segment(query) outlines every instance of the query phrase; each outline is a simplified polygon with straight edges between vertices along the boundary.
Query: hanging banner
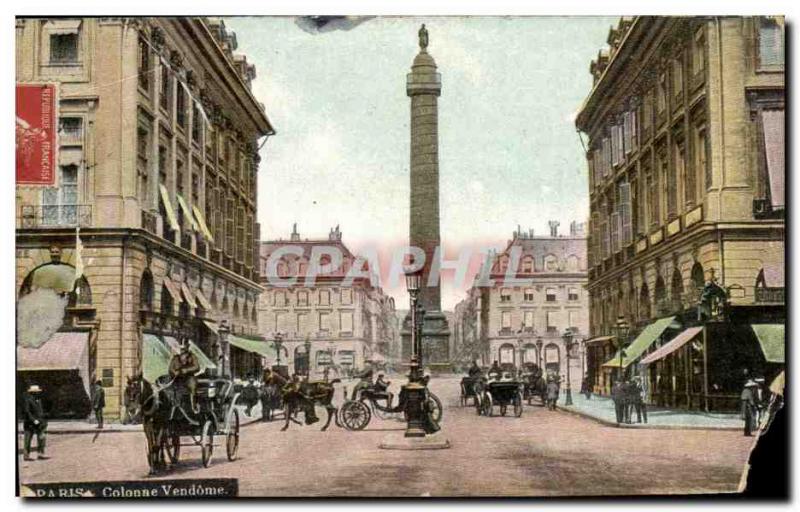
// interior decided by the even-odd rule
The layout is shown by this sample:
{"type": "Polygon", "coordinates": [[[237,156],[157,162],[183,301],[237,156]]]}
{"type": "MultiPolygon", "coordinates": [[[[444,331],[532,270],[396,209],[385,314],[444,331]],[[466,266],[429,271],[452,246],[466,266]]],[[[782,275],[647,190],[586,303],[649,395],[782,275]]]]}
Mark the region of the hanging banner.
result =
{"type": "Polygon", "coordinates": [[[57,104],[55,84],[16,84],[16,184],[52,187],[56,185],[56,174],[55,170],[56,154],[57,104]]]}

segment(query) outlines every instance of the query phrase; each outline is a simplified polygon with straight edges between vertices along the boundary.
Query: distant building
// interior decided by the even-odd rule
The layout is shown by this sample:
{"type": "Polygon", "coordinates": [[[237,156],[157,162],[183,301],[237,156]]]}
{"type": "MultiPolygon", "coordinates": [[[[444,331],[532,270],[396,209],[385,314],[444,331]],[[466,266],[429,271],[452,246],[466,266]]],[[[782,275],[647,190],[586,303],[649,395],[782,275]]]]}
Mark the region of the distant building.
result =
{"type": "Polygon", "coordinates": [[[258,293],[256,204],[259,139],[276,133],[250,87],[256,71],[236,50],[236,37],[218,18],[169,18],[92,17],[88,18],[17,18],[16,23],[16,77],[18,97],[29,98],[17,103],[17,174],[21,179],[16,189],[16,294],[19,314],[27,314],[33,293],[44,288],[68,299],[62,330],[50,339],[38,339],[27,326],[19,326],[18,373],[20,380],[42,384],[51,417],[88,415],[88,383],[100,379],[105,389],[108,417],[119,417],[127,379],[142,372],[152,382],[182,338],[190,340],[207,365],[221,366],[217,331],[221,320],[228,320],[235,335],[255,335],[258,293]],[[46,168],[31,166],[32,150],[43,130],[55,135],[46,168]],[[80,228],[82,276],[76,281],[76,230],[80,228]],[[54,395],[83,397],[83,406],[63,402],[54,395]],[[39,119],[45,126],[35,126],[37,111],[45,103],[47,107],[39,119]],[[31,179],[45,181],[49,186],[28,186],[31,179]]]}
{"type": "Polygon", "coordinates": [[[496,360],[501,364],[518,367],[525,363],[531,363],[566,376],[567,354],[563,336],[567,328],[571,330],[576,346],[572,348],[570,372],[573,387],[579,384],[581,377],[581,341],[588,336],[588,295],[586,291],[586,238],[584,224],[572,222],[569,235],[558,235],[558,223],[552,223],[550,236],[534,236],[532,230],[527,232],[515,231],[505,250],[490,257],[491,270],[488,276],[495,282],[490,286],[483,286],[477,281],[468,292],[468,297],[456,306],[454,316],[454,344],[458,358],[462,363],[477,358],[482,365],[492,364],[496,360]],[[514,251],[518,251],[517,269],[509,269],[514,251]],[[518,280],[527,280],[524,284],[506,281],[506,275],[518,280]]]}
{"type": "Polygon", "coordinates": [[[736,407],[745,372],[774,375],[783,359],[785,213],[784,124],[784,21],[782,17],[645,17],[623,18],[609,33],[608,46],[589,67],[595,83],[577,117],[577,127],[589,137],[587,154],[590,192],[589,284],[592,340],[588,357],[590,375],[596,391],[607,393],[620,370],[614,328],[620,315],[631,325],[630,344],[621,366],[645,377],[652,401],[664,405],[709,409],[736,407]],[[709,308],[698,321],[699,300],[717,290],[726,296],[720,307],[709,308]],[[774,335],[764,336],[757,325],[765,325],[774,335]]]}
{"type": "MultiPolygon", "coordinates": [[[[399,335],[394,300],[364,277],[355,279],[349,287],[343,280],[357,258],[342,242],[342,234],[338,227],[330,231],[327,239],[301,239],[296,227],[288,240],[262,241],[260,254],[263,291],[259,305],[259,331],[268,339],[274,339],[277,333],[283,336],[285,351],[281,356],[281,364],[287,364],[291,372],[320,376],[331,362],[344,372],[363,368],[367,362],[384,362],[390,357],[390,347],[398,343],[399,335]],[[313,249],[320,246],[334,247],[342,253],[343,261],[339,267],[316,277],[311,286],[306,286],[305,278],[312,264],[311,257],[313,249]],[[283,255],[269,268],[270,257],[275,251],[289,247],[298,249],[302,256],[283,255]],[[297,278],[292,286],[278,286],[276,280],[297,278]]],[[[331,264],[328,258],[322,265],[331,264]]]]}

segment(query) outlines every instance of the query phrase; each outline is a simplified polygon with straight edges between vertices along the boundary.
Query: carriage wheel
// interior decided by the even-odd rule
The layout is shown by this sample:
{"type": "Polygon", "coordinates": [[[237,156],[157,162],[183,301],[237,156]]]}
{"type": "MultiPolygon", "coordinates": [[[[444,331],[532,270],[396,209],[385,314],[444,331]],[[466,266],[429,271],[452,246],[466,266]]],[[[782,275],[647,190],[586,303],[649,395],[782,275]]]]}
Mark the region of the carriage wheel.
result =
{"type": "MultiPolygon", "coordinates": [[[[385,410],[380,408],[379,404],[373,400],[371,403],[371,413],[377,417],[382,420],[386,420],[392,414],[385,410]]],[[[367,399],[363,396],[360,400],[365,406],[370,407],[366,402],[367,399]]]]}
{"type": "Polygon", "coordinates": [[[487,393],[484,398],[484,407],[485,415],[490,417],[493,416],[493,401],[491,395],[487,393]]]}
{"type": "Polygon", "coordinates": [[[213,453],[213,434],[214,432],[211,420],[206,420],[202,427],[201,440],[200,439],[201,447],[201,456],[203,467],[209,467],[213,453]]]}
{"type": "Polygon", "coordinates": [[[429,411],[431,412],[433,419],[437,423],[441,421],[443,413],[443,409],[442,404],[439,398],[432,392],[428,392],[428,403],[429,411]]]}
{"type": "Polygon", "coordinates": [[[237,458],[238,452],[240,423],[238,410],[234,409],[233,413],[226,437],[226,447],[227,457],[229,461],[233,461],[237,458]]]}
{"type": "Polygon", "coordinates": [[[340,419],[345,428],[352,431],[361,430],[365,428],[371,419],[371,413],[369,408],[363,403],[359,401],[347,401],[342,407],[340,411],[341,417],[340,419]]]}
{"type": "Polygon", "coordinates": [[[179,460],[181,447],[180,440],[180,436],[177,432],[176,434],[170,426],[167,431],[165,438],[166,450],[169,460],[171,464],[176,464],[179,460]]]}
{"type": "Polygon", "coordinates": [[[514,410],[514,414],[517,418],[521,417],[523,411],[522,398],[523,398],[519,392],[518,392],[514,399],[513,404],[514,410]]]}

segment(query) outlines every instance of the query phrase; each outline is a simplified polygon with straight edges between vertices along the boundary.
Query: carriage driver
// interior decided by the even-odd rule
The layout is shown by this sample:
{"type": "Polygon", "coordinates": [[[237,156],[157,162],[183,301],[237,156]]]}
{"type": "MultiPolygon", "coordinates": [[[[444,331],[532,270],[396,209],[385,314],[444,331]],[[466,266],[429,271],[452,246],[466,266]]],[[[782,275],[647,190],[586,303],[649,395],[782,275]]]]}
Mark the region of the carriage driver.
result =
{"type": "Polygon", "coordinates": [[[375,392],[375,396],[378,397],[386,398],[386,408],[391,407],[392,402],[393,398],[393,393],[389,392],[388,388],[391,382],[384,380],[384,375],[381,373],[379,373],[374,385],[375,392]]]}
{"type": "Polygon", "coordinates": [[[481,376],[482,372],[482,371],[478,364],[477,365],[477,360],[473,360],[472,365],[469,369],[468,372],[468,376],[471,378],[476,378],[481,376]]]}
{"type": "Polygon", "coordinates": [[[173,383],[179,392],[187,391],[189,395],[190,405],[192,412],[197,413],[195,397],[196,391],[196,380],[195,375],[200,369],[198,361],[195,355],[190,351],[188,342],[184,342],[181,346],[180,352],[171,359],[169,367],[169,375],[173,379],[173,383]]]}

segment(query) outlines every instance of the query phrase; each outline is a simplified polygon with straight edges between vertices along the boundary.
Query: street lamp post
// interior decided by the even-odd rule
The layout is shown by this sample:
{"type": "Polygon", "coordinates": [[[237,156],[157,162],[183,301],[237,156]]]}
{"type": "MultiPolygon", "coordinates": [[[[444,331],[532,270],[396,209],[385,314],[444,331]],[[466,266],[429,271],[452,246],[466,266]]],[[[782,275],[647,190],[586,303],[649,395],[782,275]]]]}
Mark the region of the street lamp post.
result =
{"type": "Polygon", "coordinates": [[[543,371],[543,367],[542,363],[543,359],[542,349],[543,345],[543,341],[540,339],[536,341],[537,351],[537,355],[538,365],[539,369],[543,371]]]}
{"type": "Polygon", "coordinates": [[[565,406],[573,405],[571,389],[571,375],[570,371],[571,355],[571,350],[573,343],[573,334],[571,328],[567,328],[564,332],[562,336],[565,346],[566,354],[567,378],[565,406]]]}
{"type": "Polygon", "coordinates": [[[626,355],[625,348],[630,327],[624,316],[620,314],[616,322],[616,335],[617,333],[616,341],[619,353],[619,380],[622,381],[623,377],[623,359],[626,355]]]}
{"type": "Polygon", "coordinates": [[[406,272],[406,284],[410,299],[411,329],[411,352],[409,378],[408,383],[403,386],[402,392],[405,396],[406,404],[407,428],[404,437],[426,437],[423,419],[426,388],[422,378],[420,340],[420,312],[418,306],[418,297],[420,290],[422,278],[422,271],[406,272]]]}
{"type": "Polygon", "coordinates": [[[310,338],[307,335],[304,344],[306,355],[306,379],[307,381],[310,377],[311,353],[310,351],[311,343],[310,338]]]}
{"type": "Polygon", "coordinates": [[[229,361],[228,344],[228,336],[230,333],[230,329],[227,320],[223,319],[220,324],[218,331],[220,351],[220,355],[219,357],[221,368],[221,375],[223,378],[228,376],[228,365],[229,361]]]}
{"type": "Polygon", "coordinates": [[[274,335],[274,343],[276,350],[276,366],[281,367],[281,352],[283,345],[283,334],[277,331],[274,335]]]}

